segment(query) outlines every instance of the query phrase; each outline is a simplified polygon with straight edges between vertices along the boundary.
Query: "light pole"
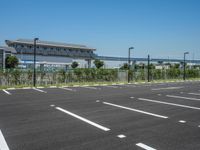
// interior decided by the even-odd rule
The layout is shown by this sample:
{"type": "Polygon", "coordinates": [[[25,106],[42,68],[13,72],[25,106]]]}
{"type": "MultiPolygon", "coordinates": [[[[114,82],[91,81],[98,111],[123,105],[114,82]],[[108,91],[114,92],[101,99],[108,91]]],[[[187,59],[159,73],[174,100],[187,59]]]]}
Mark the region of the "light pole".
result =
{"type": "Polygon", "coordinates": [[[189,52],[185,52],[184,55],[184,71],[183,80],[187,79],[186,78],[186,55],[190,53],[189,52]]]}
{"type": "Polygon", "coordinates": [[[130,53],[131,49],[134,49],[134,47],[130,47],[128,51],[128,84],[130,81],[130,53]]]}
{"type": "Polygon", "coordinates": [[[40,40],[38,39],[40,38],[34,38],[34,70],[33,83],[34,88],[36,85],[36,41],[40,40]]]}
{"type": "Polygon", "coordinates": [[[150,55],[148,55],[148,82],[150,82],[150,55]]]}

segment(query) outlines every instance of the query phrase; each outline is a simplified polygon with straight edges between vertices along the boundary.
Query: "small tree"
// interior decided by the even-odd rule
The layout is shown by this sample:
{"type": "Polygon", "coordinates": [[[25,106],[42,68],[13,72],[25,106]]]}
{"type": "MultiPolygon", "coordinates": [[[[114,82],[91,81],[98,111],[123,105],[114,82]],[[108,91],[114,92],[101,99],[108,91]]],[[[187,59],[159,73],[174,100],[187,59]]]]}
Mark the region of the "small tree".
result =
{"type": "Polygon", "coordinates": [[[94,65],[97,66],[95,67],[99,69],[100,68],[104,66],[104,62],[97,59],[94,61],[94,65]]]}
{"type": "Polygon", "coordinates": [[[128,70],[129,68],[129,67],[128,63],[124,63],[123,66],[120,67],[120,69],[124,70],[128,70]]]}
{"type": "Polygon", "coordinates": [[[6,67],[7,68],[11,69],[12,68],[16,68],[18,66],[19,62],[18,58],[15,56],[8,56],[5,61],[6,67]]]}
{"type": "Polygon", "coordinates": [[[72,68],[74,69],[78,67],[79,66],[78,62],[74,61],[71,65],[72,68]]]}

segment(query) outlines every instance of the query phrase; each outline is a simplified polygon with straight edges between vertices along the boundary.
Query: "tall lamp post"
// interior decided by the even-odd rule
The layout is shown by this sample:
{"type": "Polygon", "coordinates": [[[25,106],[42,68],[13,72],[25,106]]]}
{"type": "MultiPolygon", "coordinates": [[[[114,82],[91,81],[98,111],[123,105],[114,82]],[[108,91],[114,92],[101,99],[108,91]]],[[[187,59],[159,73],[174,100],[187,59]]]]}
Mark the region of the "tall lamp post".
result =
{"type": "Polygon", "coordinates": [[[186,55],[190,53],[189,52],[185,52],[184,55],[184,71],[183,80],[187,79],[186,78],[186,55]]]}
{"type": "Polygon", "coordinates": [[[128,51],[128,84],[130,81],[130,60],[131,62],[130,57],[130,53],[133,48],[134,50],[134,47],[130,47],[128,51]]]}
{"type": "Polygon", "coordinates": [[[40,39],[38,38],[34,38],[34,70],[33,83],[34,88],[36,85],[36,42],[40,39]]]}
{"type": "Polygon", "coordinates": [[[148,82],[150,82],[150,55],[148,55],[148,82]]]}

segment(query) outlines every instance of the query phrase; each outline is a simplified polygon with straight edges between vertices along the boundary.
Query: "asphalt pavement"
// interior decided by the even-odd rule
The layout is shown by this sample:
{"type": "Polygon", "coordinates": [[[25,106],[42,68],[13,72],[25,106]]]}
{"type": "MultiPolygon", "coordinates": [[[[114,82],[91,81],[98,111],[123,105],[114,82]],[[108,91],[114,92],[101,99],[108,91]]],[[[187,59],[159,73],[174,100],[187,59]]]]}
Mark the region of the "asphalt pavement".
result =
{"type": "Polygon", "coordinates": [[[0,90],[0,150],[145,150],[200,150],[200,81],[192,81],[190,82],[142,84],[134,84],[105,86],[68,87],[57,88],[55,87],[50,88],[22,89],[0,90]]]}

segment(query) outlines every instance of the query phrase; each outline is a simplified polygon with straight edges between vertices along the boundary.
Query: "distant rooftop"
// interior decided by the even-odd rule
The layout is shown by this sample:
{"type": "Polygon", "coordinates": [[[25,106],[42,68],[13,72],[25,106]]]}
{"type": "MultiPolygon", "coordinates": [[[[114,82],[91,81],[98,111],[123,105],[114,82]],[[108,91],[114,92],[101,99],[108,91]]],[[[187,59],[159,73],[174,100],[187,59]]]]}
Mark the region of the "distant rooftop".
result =
{"type": "MultiPolygon", "coordinates": [[[[84,45],[74,44],[64,43],[56,42],[46,41],[42,41],[38,40],[37,43],[37,45],[48,46],[56,47],[65,48],[69,48],[80,49],[91,50],[95,51],[97,49],[89,47],[88,47],[84,45]]],[[[14,43],[21,44],[28,44],[33,45],[33,40],[27,39],[18,39],[16,40],[5,40],[6,43],[9,47],[9,45],[14,43]]]]}
{"type": "Polygon", "coordinates": [[[7,51],[5,52],[17,53],[15,49],[11,47],[1,46],[0,45],[0,50],[7,51]]]}

